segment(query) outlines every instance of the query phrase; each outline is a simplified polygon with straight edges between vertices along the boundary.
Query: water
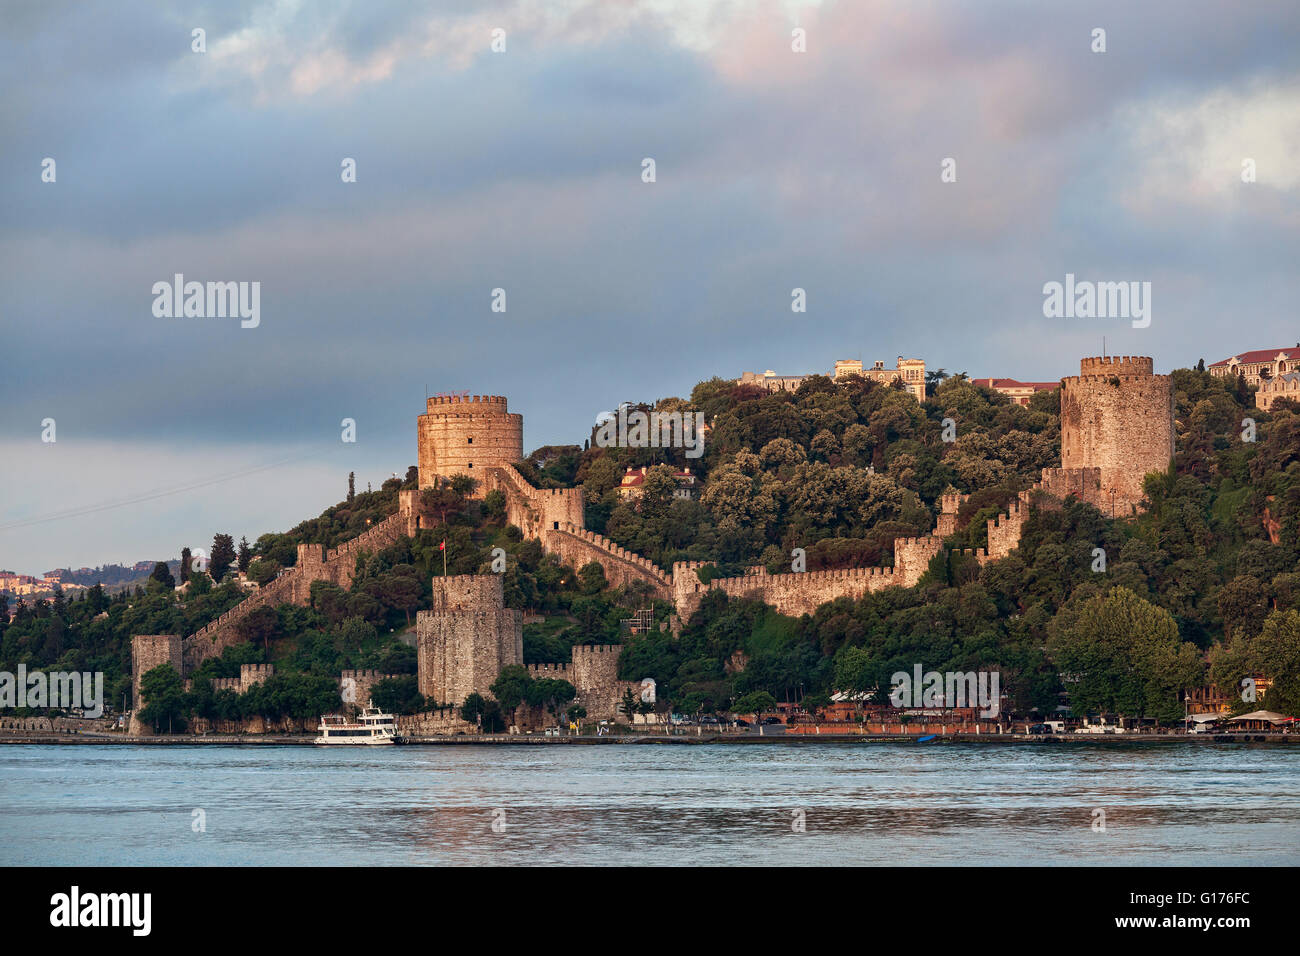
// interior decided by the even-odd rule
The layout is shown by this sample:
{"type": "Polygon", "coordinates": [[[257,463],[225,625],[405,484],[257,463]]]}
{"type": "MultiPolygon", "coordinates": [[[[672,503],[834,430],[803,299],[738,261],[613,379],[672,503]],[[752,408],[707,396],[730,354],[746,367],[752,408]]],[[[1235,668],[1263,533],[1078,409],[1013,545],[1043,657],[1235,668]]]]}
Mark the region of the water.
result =
{"type": "Polygon", "coordinates": [[[136,865],[641,864],[1053,864],[1057,865],[1226,864],[1289,865],[1300,863],[1300,748],[1225,744],[1069,745],[855,745],[465,746],[361,748],[164,746],[0,746],[0,864],[136,865]],[[194,809],[204,810],[206,832],[193,831],[194,809]],[[1094,831],[1094,809],[1105,810],[1105,832],[1094,831]],[[800,810],[807,830],[794,831],[800,810]]]}

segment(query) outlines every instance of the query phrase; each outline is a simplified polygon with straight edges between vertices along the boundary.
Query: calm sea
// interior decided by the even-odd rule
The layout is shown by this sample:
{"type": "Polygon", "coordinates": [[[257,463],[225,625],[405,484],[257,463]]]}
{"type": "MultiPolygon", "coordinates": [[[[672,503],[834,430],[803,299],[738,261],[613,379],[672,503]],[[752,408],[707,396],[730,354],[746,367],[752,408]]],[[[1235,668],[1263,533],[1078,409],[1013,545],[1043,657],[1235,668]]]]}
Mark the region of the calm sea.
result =
{"type": "Polygon", "coordinates": [[[361,748],[165,746],[0,746],[0,865],[631,864],[1102,864],[1300,864],[1300,748],[1222,744],[1116,745],[805,744],[753,746],[460,746],[361,748]]]}

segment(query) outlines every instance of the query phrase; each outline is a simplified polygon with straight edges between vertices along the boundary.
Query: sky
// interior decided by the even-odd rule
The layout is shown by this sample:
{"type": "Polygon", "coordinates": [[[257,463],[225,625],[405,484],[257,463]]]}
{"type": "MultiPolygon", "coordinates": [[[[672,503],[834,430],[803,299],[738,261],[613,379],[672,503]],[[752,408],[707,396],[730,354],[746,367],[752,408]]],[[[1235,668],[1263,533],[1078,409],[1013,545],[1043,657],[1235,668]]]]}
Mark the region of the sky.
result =
{"type": "Polygon", "coordinates": [[[287,529],[343,498],[349,470],[364,489],[414,464],[416,418],[433,392],[505,395],[525,420],[525,448],[583,441],[598,413],[624,402],[687,394],[697,381],[749,371],[828,372],[837,359],[923,358],[930,369],[1044,382],[1077,373],[1080,356],[1108,353],[1153,355],[1159,373],[1251,349],[1296,346],[1300,218],[1300,10],[1293,3],[1146,0],[1142,3],[610,0],[65,3],[6,3],[0,24],[0,568],[23,572],[173,558],[223,532],[249,537],[287,529]],[[1151,323],[1044,316],[1044,286],[1071,273],[1081,280],[1151,282],[1151,323]],[[155,282],[260,282],[260,319],[155,315],[155,282]],[[805,290],[806,312],[791,311],[793,289],[805,290]],[[343,419],[356,421],[356,442],[342,442],[343,419]],[[493,289],[505,290],[505,312],[493,312],[493,289]],[[355,182],[343,182],[344,159],[355,160],[355,182]]]}

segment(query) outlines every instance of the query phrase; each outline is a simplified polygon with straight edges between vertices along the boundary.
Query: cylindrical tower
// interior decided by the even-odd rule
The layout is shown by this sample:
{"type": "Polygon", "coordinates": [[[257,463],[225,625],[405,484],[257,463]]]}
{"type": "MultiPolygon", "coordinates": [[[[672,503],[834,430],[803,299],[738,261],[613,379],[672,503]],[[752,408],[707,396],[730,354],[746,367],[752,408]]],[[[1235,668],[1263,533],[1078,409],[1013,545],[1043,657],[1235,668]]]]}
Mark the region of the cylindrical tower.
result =
{"type": "Polygon", "coordinates": [[[420,488],[434,487],[439,479],[464,474],[480,481],[475,496],[486,494],[484,469],[515,463],[523,458],[522,415],[507,413],[507,398],[499,396],[441,396],[427,399],[427,413],[418,417],[418,463],[420,488]]]}
{"type": "Polygon", "coordinates": [[[1103,496],[1114,500],[1116,514],[1125,514],[1142,502],[1145,474],[1167,470],[1174,455],[1174,411],[1172,383],[1168,375],[1154,375],[1151,357],[1083,357],[1080,376],[1062,379],[1061,395],[1061,463],[1063,469],[1100,468],[1103,496]]]}

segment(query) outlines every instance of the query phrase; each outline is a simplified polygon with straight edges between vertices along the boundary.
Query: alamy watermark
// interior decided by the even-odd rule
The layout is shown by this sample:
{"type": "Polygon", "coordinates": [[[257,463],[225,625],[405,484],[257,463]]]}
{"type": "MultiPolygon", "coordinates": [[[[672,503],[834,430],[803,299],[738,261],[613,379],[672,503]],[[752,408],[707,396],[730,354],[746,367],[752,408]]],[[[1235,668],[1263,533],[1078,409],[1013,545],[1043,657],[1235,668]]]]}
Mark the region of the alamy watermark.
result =
{"type": "Polygon", "coordinates": [[[617,413],[603,412],[597,417],[595,443],[598,447],[659,448],[682,448],[687,458],[699,458],[704,452],[704,412],[645,412],[638,410],[629,411],[624,405],[617,413]]]}
{"type": "Polygon", "coordinates": [[[980,707],[980,717],[995,718],[1000,714],[1000,674],[996,671],[964,672],[923,672],[922,664],[915,664],[913,673],[895,672],[891,676],[890,702],[897,708],[952,708],[980,707]]]}
{"type": "Polygon", "coordinates": [[[153,284],[151,291],[155,297],[152,308],[153,316],[160,318],[179,318],[186,317],[209,318],[239,317],[241,328],[257,328],[260,323],[260,281],[245,281],[211,282],[185,281],[182,273],[176,273],[172,282],[160,281],[153,284]]]}
{"type": "Polygon", "coordinates": [[[81,709],[87,718],[97,718],[103,715],[103,672],[35,672],[28,674],[25,664],[19,664],[17,674],[0,670],[0,708],[32,708],[81,709]]]}
{"type": "Polygon", "coordinates": [[[1132,328],[1148,328],[1151,322],[1151,281],[1094,282],[1085,280],[1076,283],[1074,273],[1067,273],[1064,283],[1052,281],[1044,284],[1042,291],[1044,296],[1043,313],[1046,318],[1119,318],[1132,319],[1132,328]]]}

